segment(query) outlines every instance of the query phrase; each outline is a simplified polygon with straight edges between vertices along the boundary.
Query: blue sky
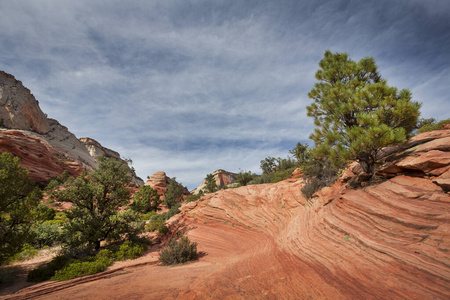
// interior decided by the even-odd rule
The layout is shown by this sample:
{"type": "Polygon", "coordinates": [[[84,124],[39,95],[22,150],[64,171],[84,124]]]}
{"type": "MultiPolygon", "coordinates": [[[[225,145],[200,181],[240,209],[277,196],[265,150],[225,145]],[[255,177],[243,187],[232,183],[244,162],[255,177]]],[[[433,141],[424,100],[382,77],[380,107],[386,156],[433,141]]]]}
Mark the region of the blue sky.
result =
{"type": "Polygon", "coordinates": [[[304,108],[312,102],[307,96],[315,82],[314,75],[325,50],[348,53],[355,61],[367,56],[374,57],[380,72],[390,85],[412,90],[414,100],[423,102],[422,117],[450,118],[450,0],[351,0],[193,1],[188,0],[142,1],[104,1],[18,0],[0,2],[0,69],[12,74],[32,91],[44,112],[64,125],[78,137],[89,137],[131,159],[138,175],[144,179],[160,169],[192,189],[196,187],[208,173],[220,168],[230,171],[249,170],[258,173],[260,161],[268,156],[286,156],[298,141],[312,143],[307,139],[314,127],[304,108]]]}

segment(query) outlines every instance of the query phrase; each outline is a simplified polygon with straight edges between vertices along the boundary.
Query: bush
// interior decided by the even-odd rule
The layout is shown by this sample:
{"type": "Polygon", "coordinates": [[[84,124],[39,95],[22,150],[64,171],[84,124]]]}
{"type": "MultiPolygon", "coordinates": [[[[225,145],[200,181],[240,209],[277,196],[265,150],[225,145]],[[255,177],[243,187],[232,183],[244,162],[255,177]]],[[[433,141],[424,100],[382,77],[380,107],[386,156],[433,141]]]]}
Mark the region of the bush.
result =
{"type": "Polygon", "coordinates": [[[418,133],[422,133],[431,131],[436,130],[442,130],[444,125],[449,124],[450,124],[450,119],[443,120],[436,123],[436,120],[432,119],[429,119],[424,121],[423,120],[424,124],[418,128],[418,133]]]}
{"type": "Polygon", "coordinates": [[[28,244],[24,244],[21,250],[21,251],[15,254],[11,257],[11,261],[22,261],[30,259],[38,255],[38,250],[36,249],[32,246],[28,244]]]}
{"type": "Polygon", "coordinates": [[[191,242],[186,236],[182,236],[179,240],[173,239],[169,240],[166,246],[161,250],[159,258],[160,262],[164,265],[170,265],[175,264],[184,263],[188,261],[198,259],[197,246],[197,242],[191,242]]]}
{"type": "Polygon", "coordinates": [[[31,229],[32,239],[32,244],[40,248],[47,246],[52,246],[56,242],[60,241],[61,236],[62,232],[59,226],[60,226],[57,222],[53,222],[51,221],[47,221],[39,224],[35,224],[31,229]]]}
{"type": "Polygon", "coordinates": [[[200,192],[199,194],[194,195],[190,195],[185,198],[185,202],[190,202],[198,200],[203,196],[200,192]]]}
{"type": "Polygon", "coordinates": [[[47,280],[58,280],[62,281],[93,274],[104,271],[109,266],[116,260],[134,259],[142,255],[146,251],[148,246],[144,243],[127,241],[120,245],[116,251],[112,251],[107,249],[100,250],[95,256],[91,256],[80,259],[69,259],[70,255],[63,255],[56,257],[50,262],[35,269],[29,272],[27,280],[33,282],[39,282],[47,280]]]}
{"type": "MultiPolygon", "coordinates": [[[[99,257],[92,261],[86,260],[75,260],[71,261],[62,269],[55,272],[54,276],[51,277],[51,280],[55,280],[62,281],[69,280],[75,278],[89,275],[101,272],[105,270],[109,266],[113,263],[113,259],[107,255],[102,254],[99,257]]],[[[101,254],[102,250],[98,253],[101,254]]]]}
{"type": "Polygon", "coordinates": [[[146,214],[152,211],[156,211],[158,207],[161,202],[160,197],[156,189],[154,189],[149,186],[144,185],[139,188],[139,191],[133,195],[133,201],[130,206],[130,208],[138,212],[146,214]]]}
{"type": "Polygon", "coordinates": [[[324,187],[329,186],[334,183],[338,175],[339,169],[333,166],[331,161],[325,157],[320,158],[312,158],[306,162],[302,166],[302,170],[304,174],[305,181],[305,185],[302,189],[302,193],[306,198],[310,198],[314,193],[324,187]]]}
{"type": "Polygon", "coordinates": [[[133,242],[129,241],[125,241],[114,254],[115,258],[118,260],[134,259],[140,256],[146,251],[148,247],[146,244],[133,242]]]}
{"type": "Polygon", "coordinates": [[[50,262],[35,269],[31,270],[28,274],[27,281],[32,282],[39,282],[48,280],[54,276],[56,271],[62,268],[69,260],[66,256],[62,255],[56,257],[50,262]]]}

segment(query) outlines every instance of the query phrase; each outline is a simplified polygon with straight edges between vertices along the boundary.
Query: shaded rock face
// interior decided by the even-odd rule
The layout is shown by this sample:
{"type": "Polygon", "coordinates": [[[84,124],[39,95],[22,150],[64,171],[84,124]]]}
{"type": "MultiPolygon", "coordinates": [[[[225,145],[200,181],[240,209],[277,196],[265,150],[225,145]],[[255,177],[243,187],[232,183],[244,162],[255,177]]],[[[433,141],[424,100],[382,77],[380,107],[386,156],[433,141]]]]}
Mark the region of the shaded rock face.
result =
{"type": "MultiPolygon", "coordinates": [[[[77,175],[83,170],[91,171],[98,166],[97,157],[103,154],[120,160],[120,155],[116,152],[101,146],[98,142],[92,139],[86,138],[80,140],[65,127],[56,120],[48,118],[41,110],[36,100],[29,90],[11,75],[0,70],[0,151],[6,151],[21,158],[23,167],[27,168],[30,172],[30,177],[34,180],[45,184],[53,176],[57,176],[64,170],[68,170],[71,175],[77,175]]],[[[144,183],[134,174],[133,181],[139,185],[144,183]]]]}
{"type": "MultiPolygon", "coordinates": [[[[218,189],[221,189],[226,186],[233,186],[236,182],[236,178],[237,174],[225,171],[221,169],[215,171],[211,174],[213,175],[217,185],[218,189]]],[[[196,189],[191,192],[193,194],[197,194],[206,187],[206,177],[202,182],[196,189]]]]}
{"type": "Polygon", "coordinates": [[[88,151],[90,155],[91,156],[95,159],[103,155],[107,157],[113,157],[111,158],[121,159],[119,153],[110,149],[104,147],[99,143],[95,140],[90,138],[80,138],[79,140],[84,144],[88,151]]]}

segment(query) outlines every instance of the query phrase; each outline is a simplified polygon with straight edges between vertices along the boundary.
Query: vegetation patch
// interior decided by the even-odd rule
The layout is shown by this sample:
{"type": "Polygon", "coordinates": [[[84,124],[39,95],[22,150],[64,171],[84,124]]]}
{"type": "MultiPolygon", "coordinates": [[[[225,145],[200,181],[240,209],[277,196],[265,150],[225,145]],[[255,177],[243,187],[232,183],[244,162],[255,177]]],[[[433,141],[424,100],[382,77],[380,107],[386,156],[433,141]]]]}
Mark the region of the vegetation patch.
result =
{"type": "Polygon", "coordinates": [[[115,261],[119,261],[129,259],[134,259],[142,255],[148,248],[147,244],[138,242],[126,241],[114,250],[106,249],[100,250],[95,256],[91,256],[80,259],[69,259],[69,256],[63,255],[56,257],[50,262],[35,269],[29,272],[27,280],[33,282],[39,282],[47,280],[53,280],[62,281],[98,273],[103,271],[115,261]]]}
{"type": "Polygon", "coordinates": [[[169,240],[166,245],[161,251],[159,257],[160,262],[164,265],[170,265],[184,263],[189,261],[198,259],[197,244],[196,242],[191,242],[186,236],[182,236],[179,240],[173,239],[169,240]]]}

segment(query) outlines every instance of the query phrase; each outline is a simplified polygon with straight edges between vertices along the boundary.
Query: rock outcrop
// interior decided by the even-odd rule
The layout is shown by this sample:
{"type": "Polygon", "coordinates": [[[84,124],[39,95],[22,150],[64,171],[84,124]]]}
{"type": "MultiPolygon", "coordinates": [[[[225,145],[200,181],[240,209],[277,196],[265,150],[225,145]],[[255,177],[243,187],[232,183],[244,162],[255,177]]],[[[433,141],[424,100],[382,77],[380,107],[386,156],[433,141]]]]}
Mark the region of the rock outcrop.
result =
{"type": "Polygon", "coordinates": [[[88,151],[91,157],[95,159],[103,155],[103,156],[110,157],[118,159],[121,159],[119,153],[110,149],[104,147],[99,143],[95,140],[90,138],[80,138],[79,141],[80,141],[84,144],[88,151]]]}
{"type": "MultiPolygon", "coordinates": [[[[235,173],[225,171],[221,169],[215,171],[211,174],[213,175],[217,185],[218,189],[221,189],[225,187],[233,187],[236,183],[237,174],[235,173]]],[[[199,186],[190,193],[194,194],[197,194],[206,187],[206,177],[199,186]]]]}
{"type": "Polygon", "coordinates": [[[45,115],[40,108],[39,104],[29,90],[23,86],[21,81],[16,80],[13,76],[2,71],[0,71],[0,124],[2,127],[19,129],[23,130],[34,131],[41,134],[44,134],[48,132],[50,128],[45,115]]]}
{"type": "Polygon", "coordinates": [[[166,176],[166,173],[162,171],[157,171],[151,175],[145,183],[145,185],[149,186],[157,190],[158,193],[162,198],[168,186],[170,183],[170,178],[166,176]]]}
{"type": "Polygon", "coordinates": [[[40,135],[29,131],[19,130],[10,130],[0,129],[0,152],[8,152],[13,154],[21,159],[21,166],[25,168],[29,171],[29,177],[34,181],[42,183],[47,183],[51,178],[60,175],[65,169],[73,176],[77,176],[85,169],[85,165],[79,161],[71,158],[62,150],[53,146],[44,138],[40,135]]]}
{"type": "MultiPolygon", "coordinates": [[[[30,178],[43,184],[47,183],[50,178],[59,175],[63,170],[68,170],[71,175],[77,175],[83,170],[93,171],[98,165],[97,158],[101,155],[120,159],[119,153],[101,146],[97,141],[89,138],[79,139],[56,120],[48,118],[40,109],[39,104],[29,90],[11,75],[0,70],[0,152],[7,151],[22,159],[22,166],[30,171],[30,178]]],[[[137,185],[144,184],[142,180],[133,173],[133,180],[137,185]]]]}

